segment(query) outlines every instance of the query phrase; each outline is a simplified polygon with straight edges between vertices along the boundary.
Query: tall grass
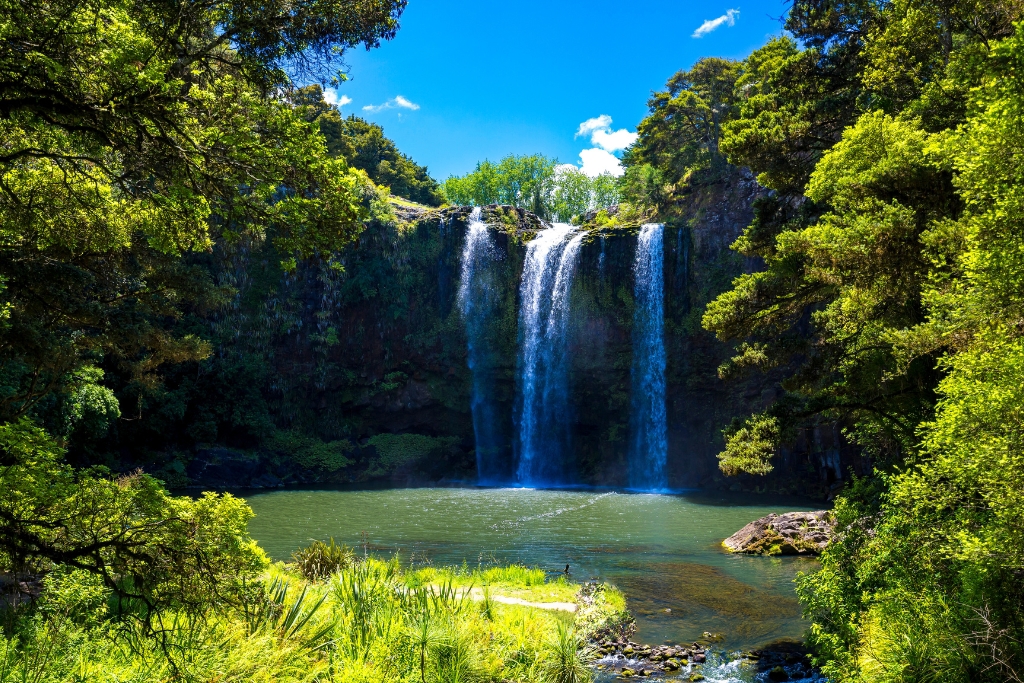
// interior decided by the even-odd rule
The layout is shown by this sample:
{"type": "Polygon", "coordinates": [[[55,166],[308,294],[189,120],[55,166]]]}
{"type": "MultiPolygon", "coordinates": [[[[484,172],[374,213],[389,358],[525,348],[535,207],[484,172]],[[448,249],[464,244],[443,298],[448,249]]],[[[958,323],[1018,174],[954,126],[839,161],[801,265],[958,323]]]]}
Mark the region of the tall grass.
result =
{"type": "Polygon", "coordinates": [[[481,573],[483,582],[488,583],[496,583],[511,584],[523,586],[537,586],[545,584],[545,572],[538,568],[530,568],[520,565],[511,565],[507,566],[490,568],[481,573]]]}
{"type": "Polygon", "coordinates": [[[583,683],[588,680],[581,638],[570,614],[503,604],[488,599],[495,591],[544,589],[543,572],[523,567],[495,568],[481,572],[461,569],[404,572],[397,561],[369,559],[340,568],[327,579],[313,582],[279,564],[270,569],[261,584],[253,586],[245,605],[222,607],[201,616],[167,615],[160,638],[131,628],[124,621],[110,618],[102,586],[80,573],[54,578],[67,584],[44,592],[43,600],[15,619],[15,627],[0,635],[0,683],[70,683],[74,681],[117,683],[160,681],[253,681],[257,683],[327,683],[334,680],[349,683],[475,683],[487,680],[512,680],[527,683],[583,683]]]}
{"type": "Polygon", "coordinates": [[[544,655],[540,669],[543,680],[547,683],[590,683],[593,677],[589,664],[596,658],[593,650],[588,647],[585,640],[573,626],[559,622],[555,637],[548,641],[544,650],[544,655]]]}

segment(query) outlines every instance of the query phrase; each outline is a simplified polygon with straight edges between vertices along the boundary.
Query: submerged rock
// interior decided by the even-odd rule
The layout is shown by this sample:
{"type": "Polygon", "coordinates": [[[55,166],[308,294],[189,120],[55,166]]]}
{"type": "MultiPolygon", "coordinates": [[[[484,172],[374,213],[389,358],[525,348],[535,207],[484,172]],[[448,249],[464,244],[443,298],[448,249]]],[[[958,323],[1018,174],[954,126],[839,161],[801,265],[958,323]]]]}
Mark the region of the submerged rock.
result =
{"type": "Polygon", "coordinates": [[[771,514],[748,524],[723,542],[723,546],[734,552],[753,554],[782,555],[818,555],[832,538],[834,525],[829,511],[820,510],[809,512],[793,512],[780,515],[771,514]]]}

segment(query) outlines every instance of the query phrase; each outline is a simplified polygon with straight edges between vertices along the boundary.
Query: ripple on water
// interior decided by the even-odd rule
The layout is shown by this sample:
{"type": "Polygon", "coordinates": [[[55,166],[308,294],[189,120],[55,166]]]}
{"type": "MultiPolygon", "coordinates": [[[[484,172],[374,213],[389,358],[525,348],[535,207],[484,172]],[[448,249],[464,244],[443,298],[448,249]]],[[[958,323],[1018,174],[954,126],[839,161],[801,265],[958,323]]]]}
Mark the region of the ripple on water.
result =
{"type": "Polygon", "coordinates": [[[792,583],[797,571],[811,569],[815,562],[796,558],[737,557],[721,550],[720,542],[748,522],[769,513],[811,508],[790,502],[783,504],[755,497],[629,494],[613,492],[462,488],[400,489],[266,492],[246,497],[257,515],[249,527],[253,535],[274,559],[285,559],[311,539],[332,537],[362,550],[364,541],[372,552],[441,565],[484,565],[513,562],[554,570],[570,564],[575,580],[599,578],[621,587],[638,622],[637,639],[652,643],[695,641],[705,631],[724,633],[723,648],[749,650],[777,637],[800,637],[804,630],[792,583]]]}

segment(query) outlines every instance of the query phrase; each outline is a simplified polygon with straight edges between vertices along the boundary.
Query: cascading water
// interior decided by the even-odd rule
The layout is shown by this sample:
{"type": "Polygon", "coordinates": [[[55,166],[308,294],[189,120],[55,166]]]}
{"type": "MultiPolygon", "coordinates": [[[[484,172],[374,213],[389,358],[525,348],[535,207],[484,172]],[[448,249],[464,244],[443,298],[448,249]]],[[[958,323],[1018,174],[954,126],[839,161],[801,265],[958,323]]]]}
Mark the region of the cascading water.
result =
{"type": "Polygon", "coordinates": [[[528,244],[520,288],[520,356],[519,360],[520,384],[517,482],[526,486],[569,483],[568,455],[570,447],[571,421],[569,396],[568,332],[571,290],[584,236],[570,225],[557,223],[540,233],[528,244]]]}
{"type": "Polygon", "coordinates": [[[505,445],[498,426],[501,422],[493,397],[493,353],[488,345],[487,329],[498,308],[498,294],[491,265],[499,256],[487,227],[481,217],[481,208],[475,207],[470,216],[462,254],[458,303],[465,323],[468,349],[468,363],[472,377],[471,410],[475,441],[478,481],[484,484],[502,483],[508,475],[503,456],[505,445]]]}
{"type": "Polygon", "coordinates": [[[634,292],[635,304],[632,334],[633,345],[631,418],[630,488],[646,490],[662,490],[667,488],[666,461],[667,457],[666,370],[666,355],[664,343],[664,297],[663,254],[664,226],[660,224],[646,224],[641,228],[634,265],[634,292]]]}

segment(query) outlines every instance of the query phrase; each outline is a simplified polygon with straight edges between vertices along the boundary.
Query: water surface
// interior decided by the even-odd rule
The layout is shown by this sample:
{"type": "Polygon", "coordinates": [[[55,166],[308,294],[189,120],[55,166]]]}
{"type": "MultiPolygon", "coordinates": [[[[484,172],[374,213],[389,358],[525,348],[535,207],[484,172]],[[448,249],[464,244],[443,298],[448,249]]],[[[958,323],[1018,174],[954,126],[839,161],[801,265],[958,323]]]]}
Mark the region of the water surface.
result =
{"type": "Polygon", "coordinates": [[[559,572],[569,563],[574,580],[602,579],[622,588],[639,625],[636,639],[650,643],[695,641],[705,630],[724,634],[723,648],[748,650],[780,637],[800,637],[807,625],[802,621],[792,582],[797,572],[815,570],[817,562],[802,558],[771,558],[730,555],[721,548],[721,541],[750,521],[769,513],[813,509],[807,506],[750,495],[660,495],[594,491],[464,488],[420,488],[412,489],[308,491],[292,490],[249,495],[247,499],[257,516],[250,524],[252,534],[274,559],[285,559],[310,540],[330,537],[384,556],[399,552],[403,563],[476,566],[515,562],[559,572]]]}

